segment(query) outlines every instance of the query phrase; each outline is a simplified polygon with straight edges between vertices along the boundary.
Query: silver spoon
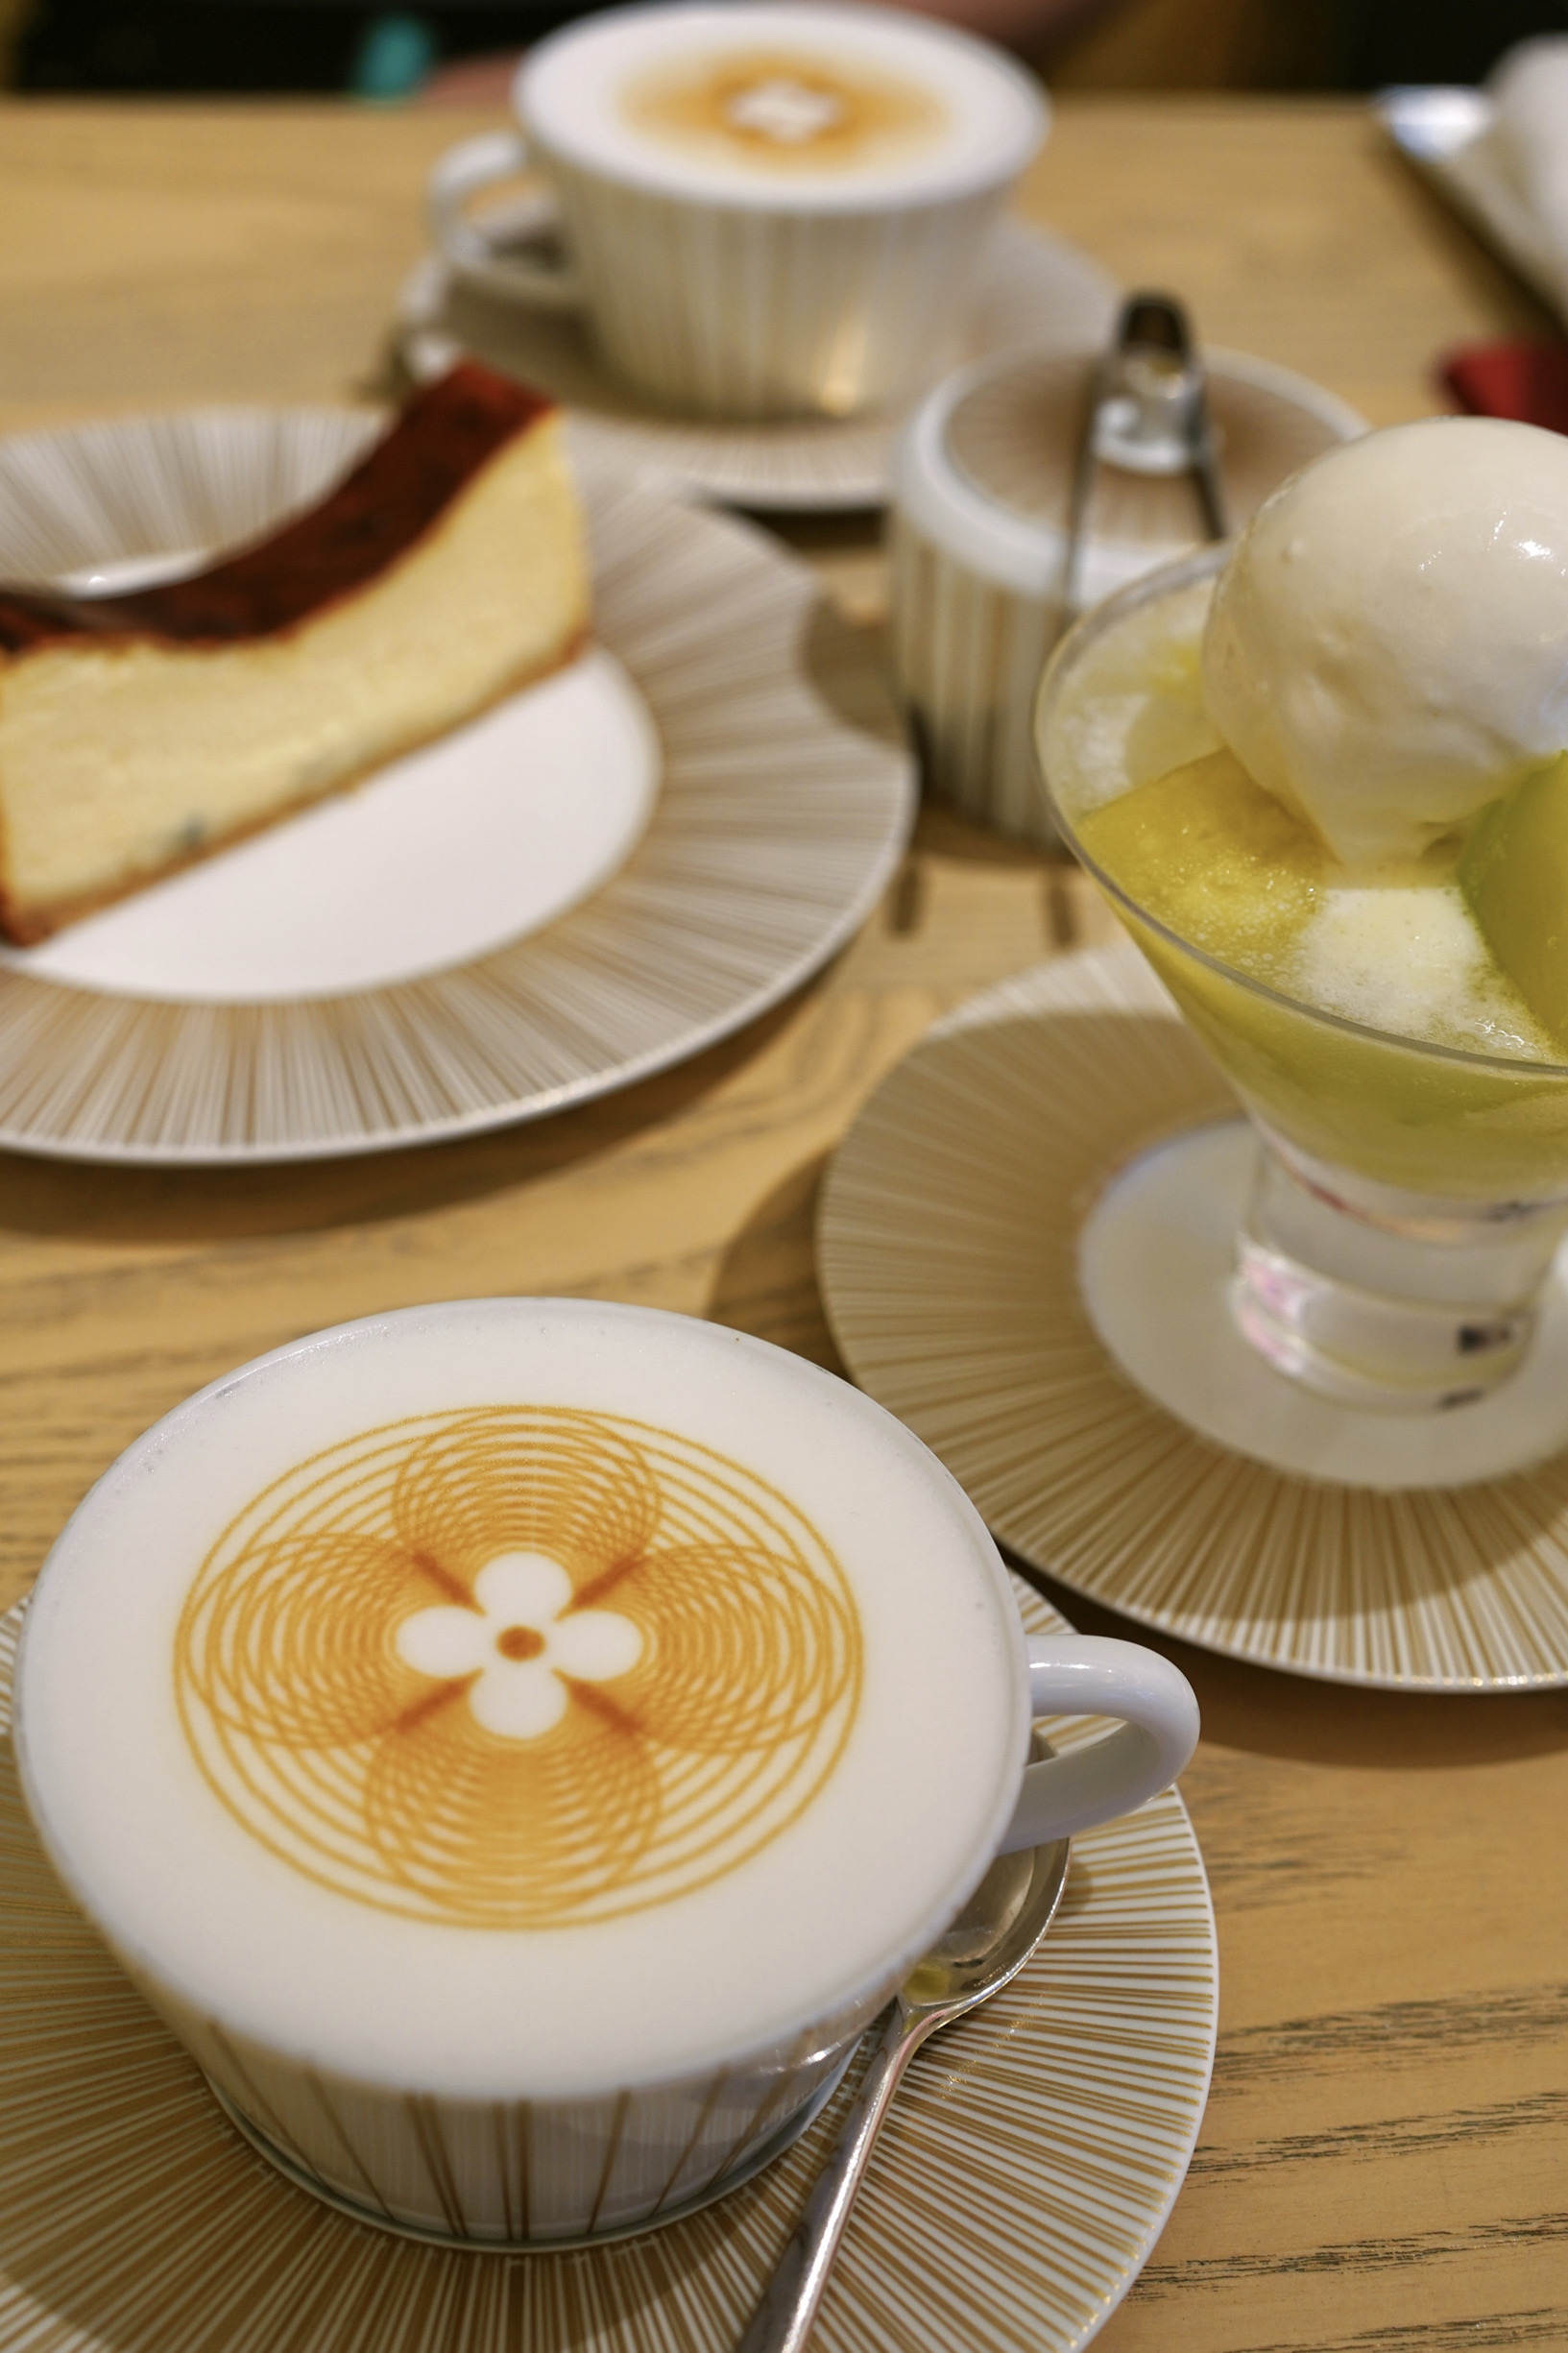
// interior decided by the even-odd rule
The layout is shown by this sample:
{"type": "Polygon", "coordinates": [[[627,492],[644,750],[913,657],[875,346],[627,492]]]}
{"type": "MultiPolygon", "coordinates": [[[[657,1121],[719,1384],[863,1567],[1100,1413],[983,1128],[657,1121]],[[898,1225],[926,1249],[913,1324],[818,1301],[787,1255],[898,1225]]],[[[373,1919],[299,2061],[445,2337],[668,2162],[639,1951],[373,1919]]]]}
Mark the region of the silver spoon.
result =
{"type": "Polygon", "coordinates": [[[877,2135],[909,2059],[927,2037],[982,2002],[1010,1981],[1028,1959],[1055,1914],[1067,1875],[1069,1844],[1066,1840],[998,1857],[951,1928],[916,1965],[896,1995],[855,2105],[738,2348],[738,2353],[799,2353],[808,2337],[877,2135]]]}

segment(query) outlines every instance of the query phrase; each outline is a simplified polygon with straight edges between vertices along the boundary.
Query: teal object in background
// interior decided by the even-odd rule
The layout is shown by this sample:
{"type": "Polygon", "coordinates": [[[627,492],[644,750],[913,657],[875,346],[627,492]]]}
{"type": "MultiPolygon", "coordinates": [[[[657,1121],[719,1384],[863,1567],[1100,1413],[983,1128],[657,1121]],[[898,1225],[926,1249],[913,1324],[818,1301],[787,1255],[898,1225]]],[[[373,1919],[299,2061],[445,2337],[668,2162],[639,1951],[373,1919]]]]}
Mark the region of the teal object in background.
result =
{"type": "Polygon", "coordinates": [[[393,14],[377,18],[368,27],[350,71],[349,87],[352,96],[374,102],[389,102],[406,97],[424,81],[437,56],[438,44],[431,27],[419,16],[393,14]]]}

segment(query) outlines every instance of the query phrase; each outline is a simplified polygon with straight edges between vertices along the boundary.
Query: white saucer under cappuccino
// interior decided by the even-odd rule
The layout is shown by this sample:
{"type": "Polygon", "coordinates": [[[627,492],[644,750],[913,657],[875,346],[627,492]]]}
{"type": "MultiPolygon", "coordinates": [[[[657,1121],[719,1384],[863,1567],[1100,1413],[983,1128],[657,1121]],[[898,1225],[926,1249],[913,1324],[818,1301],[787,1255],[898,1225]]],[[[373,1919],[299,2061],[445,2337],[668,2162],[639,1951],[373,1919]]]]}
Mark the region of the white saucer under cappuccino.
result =
{"type": "Polygon", "coordinates": [[[997,1847],[1017,1803],[1030,1711],[1024,1648],[1003,1570],[967,1498],[913,1437],[859,1394],[764,1344],[688,1319],[573,1302],[488,1301],[404,1312],[301,1342],[190,1400],[130,1451],[91,1492],[51,1555],[28,1615],[18,1674],[18,1750],[29,1806],[62,1879],[248,2125],[313,2183],[382,2219],[489,2242],[591,2233],[676,2212],[790,2124],[904,1969],[946,1925],[997,1847]]]}

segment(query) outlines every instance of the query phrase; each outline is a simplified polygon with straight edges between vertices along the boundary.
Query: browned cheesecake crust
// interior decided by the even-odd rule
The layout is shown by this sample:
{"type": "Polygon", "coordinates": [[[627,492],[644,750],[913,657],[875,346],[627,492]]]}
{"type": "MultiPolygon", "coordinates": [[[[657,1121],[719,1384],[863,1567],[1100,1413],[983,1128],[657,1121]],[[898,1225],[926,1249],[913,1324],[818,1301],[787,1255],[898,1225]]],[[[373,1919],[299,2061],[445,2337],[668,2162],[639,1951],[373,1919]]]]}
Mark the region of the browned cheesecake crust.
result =
{"type": "Polygon", "coordinates": [[[424,535],[483,466],[510,441],[556,405],[545,397],[466,361],[410,400],[388,434],[321,504],[262,541],[187,579],[124,595],[89,599],[0,589],[0,651],[14,654],[75,636],[108,640],[136,637],[189,646],[237,643],[284,633],[344,596],[364,588],[424,535]]]}
{"type": "Polygon", "coordinates": [[[586,552],[553,400],[467,362],[412,399],[383,439],[315,508],[198,575],[126,595],[82,598],[0,588],[0,934],[30,946],[64,925],[352,785],[574,658],[590,630],[586,552]]]}

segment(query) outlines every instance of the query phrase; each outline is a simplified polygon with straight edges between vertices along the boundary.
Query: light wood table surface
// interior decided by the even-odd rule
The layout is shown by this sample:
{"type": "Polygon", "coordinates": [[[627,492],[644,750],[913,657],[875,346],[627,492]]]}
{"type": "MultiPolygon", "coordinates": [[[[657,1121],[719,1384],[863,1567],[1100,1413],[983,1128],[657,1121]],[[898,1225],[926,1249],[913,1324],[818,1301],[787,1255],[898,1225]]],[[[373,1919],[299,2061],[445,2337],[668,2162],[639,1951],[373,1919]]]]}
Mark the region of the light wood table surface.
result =
{"type": "MultiPolygon", "coordinates": [[[[1206,1737],[1184,1784],[1212,1875],[1222,1946],[1223,2026],[1212,2102],[1190,2178],[1143,2278],[1098,2340],[1108,2353],[1456,2353],[1461,2347],[1568,2348],[1568,1695],[1469,1701],[1357,1696],[1170,1648],[1199,1688],[1206,1737]]],[[[292,1334],[376,1309],[461,1294],[569,1292],[708,1314],[832,1362],[812,1272],[809,1221],[822,1164],[869,1091],[941,1009],[1102,925],[1073,880],[931,812],[889,902],[822,978],[752,1030],[670,1075],[556,1120],[485,1140],[326,1167],[248,1175],[110,1175],[0,1156],[0,1603],[24,1591],[61,1519],[120,1447],[196,1385],[292,1334]]],[[[436,151],[487,118],[436,110],[55,105],[0,104],[0,430],[159,404],[365,398],[386,383],[385,328],[395,289],[421,247],[420,182],[436,151]]],[[[1463,339],[1545,328],[1538,309],[1383,148],[1361,109],[1343,103],[1212,100],[1069,103],[1022,201],[1122,278],[1181,291],[1208,337],[1307,371],[1384,423],[1433,408],[1432,356],[1463,339]]],[[[788,528],[855,621],[875,628],[884,590],[873,523],[844,519],[788,528]]]]}

